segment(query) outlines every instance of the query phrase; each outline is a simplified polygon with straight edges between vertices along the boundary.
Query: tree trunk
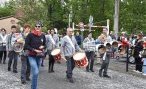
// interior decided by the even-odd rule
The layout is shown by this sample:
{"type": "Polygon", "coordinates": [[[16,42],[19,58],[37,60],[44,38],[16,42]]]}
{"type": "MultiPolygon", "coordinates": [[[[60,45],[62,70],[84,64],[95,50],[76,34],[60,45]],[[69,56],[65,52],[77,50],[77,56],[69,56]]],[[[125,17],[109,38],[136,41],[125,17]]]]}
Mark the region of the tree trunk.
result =
{"type": "Polygon", "coordinates": [[[119,25],[119,8],[120,0],[115,0],[115,8],[114,21],[114,28],[116,39],[118,38],[119,25]]]}

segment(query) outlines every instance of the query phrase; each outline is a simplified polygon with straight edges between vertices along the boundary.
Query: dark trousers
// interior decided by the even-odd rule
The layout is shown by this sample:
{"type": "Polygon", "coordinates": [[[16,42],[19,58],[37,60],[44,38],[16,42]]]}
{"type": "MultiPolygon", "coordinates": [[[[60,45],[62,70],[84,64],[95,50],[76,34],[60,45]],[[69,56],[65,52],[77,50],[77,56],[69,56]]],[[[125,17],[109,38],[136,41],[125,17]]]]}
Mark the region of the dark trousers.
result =
{"type": "Polygon", "coordinates": [[[135,60],[136,65],[135,70],[137,70],[141,72],[142,72],[142,67],[143,65],[142,58],[138,57],[136,57],[135,60]]]}
{"type": "Polygon", "coordinates": [[[87,65],[86,70],[90,70],[88,69],[93,70],[94,61],[94,57],[95,53],[92,51],[90,52],[85,52],[89,63],[88,62],[88,67],[87,65]]]}
{"type": "Polygon", "coordinates": [[[75,68],[75,63],[73,59],[73,57],[69,57],[67,56],[65,57],[67,61],[66,62],[67,66],[66,77],[68,78],[72,78],[73,72],[74,66],[75,68]]]}
{"type": "Polygon", "coordinates": [[[8,67],[8,68],[12,69],[11,68],[12,61],[14,61],[13,66],[13,71],[18,69],[17,68],[18,55],[17,53],[13,51],[9,51],[8,58],[9,56],[8,67]]]}
{"type": "Polygon", "coordinates": [[[3,63],[5,63],[7,54],[7,51],[0,51],[0,64],[3,60],[3,63]]]}
{"type": "Polygon", "coordinates": [[[53,70],[55,61],[54,57],[50,54],[49,55],[49,69],[47,70],[51,71],[55,71],[53,70]]]}
{"type": "Polygon", "coordinates": [[[29,60],[27,56],[21,56],[21,64],[22,62],[21,69],[21,79],[22,81],[26,81],[26,79],[29,79],[30,75],[30,65],[29,60]]]}
{"type": "Polygon", "coordinates": [[[105,60],[102,61],[101,67],[99,71],[99,74],[102,75],[102,71],[103,72],[103,76],[107,75],[108,65],[109,67],[110,56],[106,56],[105,60]],[[103,70],[104,70],[105,71],[103,71],[103,70]]]}
{"type": "Polygon", "coordinates": [[[46,58],[41,58],[41,66],[44,66],[44,59],[46,58]]]}
{"type": "Polygon", "coordinates": [[[45,52],[45,56],[42,58],[41,59],[41,66],[44,66],[44,61],[47,55],[47,52],[45,52]]]}

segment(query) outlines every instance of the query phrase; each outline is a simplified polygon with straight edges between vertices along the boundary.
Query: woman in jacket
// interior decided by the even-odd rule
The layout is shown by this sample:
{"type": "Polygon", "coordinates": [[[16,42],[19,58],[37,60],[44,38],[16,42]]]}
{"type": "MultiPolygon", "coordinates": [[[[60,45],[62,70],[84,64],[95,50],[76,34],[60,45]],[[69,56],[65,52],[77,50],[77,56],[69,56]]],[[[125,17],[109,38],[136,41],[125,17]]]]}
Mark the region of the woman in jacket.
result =
{"type": "Polygon", "coordinates": [[[33,31],[29,34],[28,35],[26,38],[25,48],[28,50],[29,50],[28,57],[31,68],[32,78],[32,82],[31,89],[37,89],[37,80],[39,71],[40,61],[41,58],[44,57],[44,53],[45,45],[46,42],[45,35],[42,34],[41,29],[42,25],[39,23],[37,23],[34,30],[31,30],[33,31]]]}

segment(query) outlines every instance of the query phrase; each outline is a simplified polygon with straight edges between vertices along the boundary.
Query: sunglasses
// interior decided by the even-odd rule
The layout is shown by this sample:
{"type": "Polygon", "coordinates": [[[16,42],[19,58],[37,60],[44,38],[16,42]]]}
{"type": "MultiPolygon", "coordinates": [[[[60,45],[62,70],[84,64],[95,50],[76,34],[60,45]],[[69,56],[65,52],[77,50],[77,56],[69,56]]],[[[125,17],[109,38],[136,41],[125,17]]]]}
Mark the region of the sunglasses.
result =
{"type": "Polygon", "coordinates": [[[34,26],[40,28],[42,26],[34,26]]]}

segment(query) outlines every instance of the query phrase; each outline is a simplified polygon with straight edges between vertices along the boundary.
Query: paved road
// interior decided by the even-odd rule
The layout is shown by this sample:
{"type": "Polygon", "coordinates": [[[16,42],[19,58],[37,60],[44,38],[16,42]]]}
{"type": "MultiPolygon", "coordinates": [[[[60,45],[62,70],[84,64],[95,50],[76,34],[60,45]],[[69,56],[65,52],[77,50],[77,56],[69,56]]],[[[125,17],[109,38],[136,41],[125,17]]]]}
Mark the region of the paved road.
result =
{"type": "MultiPolygon", "coordinates": [[[[112,78],[110,79],[104,78],[100,78],[98,75],[99,66],[95,65],[95,71],[94,73],[88,72],[84,71],[86,70],[84,69],[75,68],[74,72],[74,76],[75,82],[76,83],[72,84],[66,81],[65,74],[66,68],[65,63],[59,64],[56,63],[55,66],[55,73],[47,73],[48,66],[47,68],[48,61],[46,59],[45,63],[45,67],[41,67],[40,70],[38,89],[146,89],[146,77],[139,77],[135,76],[122,72],[118,72],[114,70],[109,70],[109,76],[110,74],[112,78]]],[[[20,63],[19,61],[18,72],[19,73],[15,74],[7,71],[7,63],[6,65],[2,64],[0,64],[0,89],[30,89],[30,82],[27,83],[29,84],[23,85],[21,84],[20,79],[20,63]]],[[[111,65],[109,66],[112,66],[112,62],[111,65]]],[[[111,67],[110,67],[111,69],[113,68],[111,67]]]]}

